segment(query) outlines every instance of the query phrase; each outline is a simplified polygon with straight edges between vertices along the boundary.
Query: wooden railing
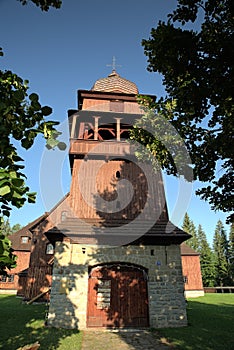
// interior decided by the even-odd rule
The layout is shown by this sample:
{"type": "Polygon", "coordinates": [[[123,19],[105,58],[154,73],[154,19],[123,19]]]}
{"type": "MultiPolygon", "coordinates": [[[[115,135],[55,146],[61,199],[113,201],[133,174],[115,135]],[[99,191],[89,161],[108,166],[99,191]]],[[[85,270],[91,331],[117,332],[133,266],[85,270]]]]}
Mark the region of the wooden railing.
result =
{"type": "Polygon", "coordinates": [[[89,141],[79,140],[71,140],[70,145],[70,149],[69,153],[71,154],[82,155],[88,154],[97,155],[124,156],[129,155],[134,155],[134,151],[135,147],[129,143],[128,142],[106,141],[101,142],[99,141],[95,141],[87,140],[89,141]]]}
{"type": "Polygon", "coordinates": [[[223,287],[204,287],[204,292],[207,293],[234,293],[234,286],[227,286],[223,287]]]}

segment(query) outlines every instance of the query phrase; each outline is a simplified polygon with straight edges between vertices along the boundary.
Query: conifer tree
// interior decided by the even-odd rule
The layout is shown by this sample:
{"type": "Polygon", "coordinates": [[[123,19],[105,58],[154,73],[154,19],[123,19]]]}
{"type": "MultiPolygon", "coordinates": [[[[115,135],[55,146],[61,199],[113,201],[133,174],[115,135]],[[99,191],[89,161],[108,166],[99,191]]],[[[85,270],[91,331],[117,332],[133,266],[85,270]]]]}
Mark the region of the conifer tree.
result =
{"type": "Polygon", "coordinates": [[[191,221],[187,212],[186,212],[184,216],[182,227],[182,228],[185,232],[190,233],[190,229],[191,221]]]}
{"type": "Polygon", "coordinates": [[[200,261],[202,277],[203,285],[205,287],[210,287],[214,286],[215,282],[215,272],[214,259],[212,251],[207,241],[206,235],[204,231],[203,230],[201,224],[200,226],[199,224],[197,233],[198,243],[198,251],[200,254],[200,261]]]}
{"type": "Polygon", "coordinates": [[[198,242],[196,228],[193,222],[189,217],[188,213],[185,213],[184,220],[183,219],[182,229],[189,234],[193,236],[187,241],[186,240],[186,244],[192,248],[193,249],[197,251],[198,247],[198,242]]]}
{"type": "Polygon", "coordinates": [[[217,223],[213,242],[213,246],[215,257],[216,284],[219,286],[225,286],[229,285],[230,281],[230,276],[229,278],[230,273],[229,268],[229,250],[227,236],[223,224],[221,220],[220,219],[217,223]]]}
{"type": "Polygon", "coordinates": [[[229,235],[229,267],[230,285],[234,286],[234,224],[231,224],[229,235]]]}

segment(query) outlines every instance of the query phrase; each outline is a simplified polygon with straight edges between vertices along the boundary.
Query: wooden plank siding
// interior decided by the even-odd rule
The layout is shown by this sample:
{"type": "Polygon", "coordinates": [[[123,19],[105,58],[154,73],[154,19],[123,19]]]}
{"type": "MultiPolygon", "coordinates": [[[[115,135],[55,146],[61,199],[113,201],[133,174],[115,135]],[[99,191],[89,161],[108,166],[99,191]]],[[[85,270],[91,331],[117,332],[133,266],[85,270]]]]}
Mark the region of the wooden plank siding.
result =
{"type": "Polygon", "coordinates": [[[91,140],[86,141],[84,140],[72,140],[70,144],[70,149],[69,153],[73,155],[86,155],[86,154],[99,156],[97,155],[101,155],[103,159],[106,155],[108,157],[114,156],[125,157],[128,155],[132,155],[133,158],[135,147],[127,142],[120,142],[106,141],[102,142],[91,140]]]}
{"type": "Polygon", "coordinates": [[[88,99],[90,100],[85,99],[83,102],[82,110],[106,111],[110,111],[110,101],[108,100],[104,100],[88,99]]]}
{"type": "MultiPolygon", "coordinates": [[[[31,299],[48,289],[51,285],[52,280],[53,258],[54,254],[49,254],[47,251],[47,245],[52,243],[55,247],[55,242],[63,239],[62,235],[58,232],[50,237],[49,240],[46,234],[50,229],[55,228],[67,217],[73,216],[70,205],[69,193],[48,213],[45,214],[43,220],[32,229],[32,242],[30,259],[26,282],[23,276],[20,280],[21,286],[21,294],[27,299],[31,299]]],[[[46,294],[43,298],[48,299],[50,295],[46,294]]]]}
{"type": "Polygon", "coordinates": [[[203,290],[202,278],[201,273],[200,264],[200,260],[199,255],[183,255],[181,256],[182,262],[182,270],[185,281],[184,285],[185,291],[199,290],[203,290]]]}
{"type": "MultiPolygon", "coordinates": [[[[78,93],[78,108],[83,110],[89,108],[87,107],[93,103],[90,101],[95,101],[94,103],[98,104],[97,100],[98,101],[109,102],[110,101],[124,101],[125,107],[129,103],[139,107],[139,105],[137,102],[136,96],[135,94],[131,94],[112,92],[101,92],[86,90],[79,90],[78,93]]],[[[153,95],[147,95],[153,102],[157,98],[153,95]]],[[[126,112],[126,110],[123,111],[126,112]]]]}
{"type": "Polygon", "coordinates": [[[121,220],[125,219],[132,220],[142,212],[142,219],[148,220],[159,216],[164,212],[164,219],[167,219],[165,196],[161,172],[154,173],[154,181],[148,181],[147,177],[150,172],[150,167],[145,166],[145,173],[148,169],[148,174],[144,174],[143,170],[136,164],[130,161],[118,160],[110,161],[106,162],[98,159],[85,161],[80,159],[75,159],[73,166],[70,200],[72,211],[77,218],[112,220],[121,220]],[[118,202],[118,190],[121,195],[118,202]],[[110,208],[113,203],[112,210],[110,208]],[[124,208],[120,207],[124,204],[124,208]]]}
{"type": "MultiPolygon", "coordinates": [[[[25,295],[25,299],[29,300],[36,296],[45,291],[50,287],[51,287],[52,277],[52,267],[51,265],[39,266],[41,265],[38,266],[30,267],[28,272],[26,288],[25,295]]],[[[42,298],[48,300],[49,298],[49,294],[45,294],[42,298]]]]}
{"type": "MultiPolygon", "coordinates": [[[[30,262],[27,275],[27,283],[23,282],[25,290],[24,291],[24,296],[27,300],[31,299],[47,289],[51,286],[52,277],[52,265],[50,265],[51,258],[53,257],[53,254],[46,254],[46,250],[47,246],[50,242],[44,234],[43,230],[36,230],[33,235],[33,240],[31,252],[30,262]]],[[[46,295],[42,298],[46,299],[49,297],[46,295]]]]}
{"type": "Polygon", "coordinates": [[[85,99],[83,102],[83,106],[82,110],[97,111],[102,111],[107,112],[112,111],[122,113],[143,114],[141,107],[135,102],[127,102],[121,101],[115,100],[117,101],[90,99],[85,99]]]}
{"type": "Polygon", "coordinates": [[[88,300],[87,321],[87,327],[105,327],[109,328],[116,327],[148,327],[148,301],[147,284],[144,272],[143,271],[122,265],[117,268],[111,267],[98,268],[93,271],[89,278],[88,300]]]}

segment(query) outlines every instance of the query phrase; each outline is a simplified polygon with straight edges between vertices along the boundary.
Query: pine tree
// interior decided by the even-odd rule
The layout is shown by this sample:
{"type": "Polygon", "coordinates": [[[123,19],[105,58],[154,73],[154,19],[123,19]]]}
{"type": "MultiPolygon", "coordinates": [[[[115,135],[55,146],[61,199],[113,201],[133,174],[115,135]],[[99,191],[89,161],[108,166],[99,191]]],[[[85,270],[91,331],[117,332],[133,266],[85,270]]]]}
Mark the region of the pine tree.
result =
{"type": "Polygon", "coordinates": [[[230,284],[230,279],[229,258],[229,249],[227,237],[223,224],[221,220],[220,219],[217,223],[213,242],[213,247],[215,255],[215,260],[216,280],[216,284],[219,286],[226,286],[230,284]]]}
{"type": "Polygon", "coordinates": [[[229,237],[229,267],[230,285],[234,286],[234,223],[232,223],[230,228],[229,237]]]}
{"type": "Polygon", "coordinates": [[[198,247],[198,241],[197,237],[196,228],[193,222],[189,217],[188,213],[185,213],[184,220],[183,219],[182,229],[186,232],[192,236],[186,243],[189,246],[193,249],[197,251],[198,247]]]}
{"type": "Polygon", "coordinates": [[[190,233],[190,227],[191,221],[187,212],[186,212],[184,216],[182,227],[182,228],[185,232],[190,233]]]}
{"type": "Polygon", "coordinates": [[[206,235],[204,231],[203,230],[201,224],[200,226],[199,224],[197,233],[198,245],[198,251],[200,254],[200,263],[201,267],[202,279],[204,287],[210,287],[214,286],[215,282],[215,274],[214,257],[211,249],[207,241],[206,235]]]}

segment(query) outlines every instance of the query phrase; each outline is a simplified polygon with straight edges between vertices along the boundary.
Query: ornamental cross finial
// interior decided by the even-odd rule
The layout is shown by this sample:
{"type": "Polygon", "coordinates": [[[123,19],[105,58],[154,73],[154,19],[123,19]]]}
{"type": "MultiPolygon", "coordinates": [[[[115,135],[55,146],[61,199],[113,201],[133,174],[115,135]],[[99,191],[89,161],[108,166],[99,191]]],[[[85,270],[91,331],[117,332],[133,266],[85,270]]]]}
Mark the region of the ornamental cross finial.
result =
{"type": "Polygon", "coordinates": [[[116,59],[114,55],[112,59],[112,64],[107,64],[106,66],[112,67],[112,72],[115,72],[116,71],[116,67],[123,67],[120,65],[116,64],[116,59]]]}

